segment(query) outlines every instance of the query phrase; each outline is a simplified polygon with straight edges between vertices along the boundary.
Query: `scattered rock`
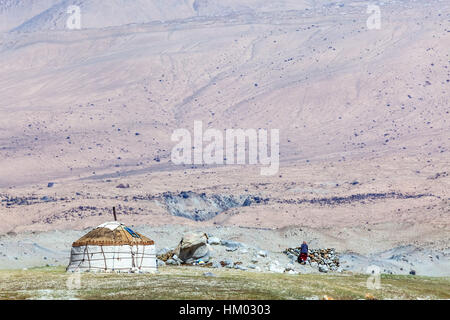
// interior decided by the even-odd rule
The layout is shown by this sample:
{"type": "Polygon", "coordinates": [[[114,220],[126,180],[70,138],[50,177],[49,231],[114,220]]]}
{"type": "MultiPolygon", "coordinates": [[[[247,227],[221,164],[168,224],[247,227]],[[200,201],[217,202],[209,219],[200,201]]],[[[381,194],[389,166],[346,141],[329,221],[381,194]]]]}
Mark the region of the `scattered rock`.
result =
{"type": "Polygon", "coordinates": [[[285,268],[284,267],[280,265],[278,261],[273,261],[271,265],[270,263],[269,270],[271,272],[279,273],[283,273],[285,272],[285,268]]]}
{"type": "Polygon", "coordinates": [[[166,264],[164,261],[157,259],[157,263],[158,267],[165,266],[166,264]]]}
{"type": "Polygon", "coordinates": [[[118,185],[117,184],[116,188],[122,188],[120,189],[130,188],[130,185],[128,184],[124,184],[122,183],[118,185]]]}
{"type": "Polygon", "coordinates": [[[172,257],[172,259],[176,261],[181,264],[183,262],[175,253],[172,257]]]}
{"type": "Polygon", "coordinates": [[[289,264],[291,265],[286,266],[285,271],[294,271],[295,269],[293,264],[289,264]]]}
{"type": "Polygon", "coordinates": [[[258,255],[262,257],[267,257],[268,255],[267,251],[261,250],[259,252],[258,250],[258,255]]]}
{"type": "Polygon", "coordinates": [[[181,264],[177,261],[171,258],[169,259],[165,262],[165,263],[169,265],[179,265],[181,264]]]}
{"type": "Polygon", "coordinates": [[[290,253],[288,253],[288,257],[291,261],[295,261],[299,258],[298,257],[290,253]]]}
{"type": "Polygon", "coordinates": [[[325,273],[327,273],[329,270],[329,268],[325,265],[319,265],[319,271],[325,273]]]}
{"type": "Polygon", "coordinates": [[[261,199],[257,196],[243,195],[239,197],[223,194],[212,194],[198,193],[190,191],[184,191],[180,193],[165,192],[162,196],[162,202],[166,205],[169,212],[173,215],[191,219],[195,221],[206,221],[215,217],[219,214],[229,209],[243,206],[244,202],[247,205],[253,202],[257,203],[269,201],[267,199],[261,199]]]}
{"type": "Polygon", "coordinates": [[[248,270],[248,268],[243,266],[240,264],[235,264],[234,268],[236,269],[243,270],[243,271],[248,270]]]}
{"type": "Polygon", "coordinates": [[[226,260],[224,261],[220,261],[221,266],[224,267],[232,268],[234,267],[234,263],[230,260],[226,260]]]}
{"type": "Polygon", "coordinates": [[[209,237],[208,240],[208,244],[213,245],[219,245],[221,244],[221,240],[219,238],[215,237],[209,237]]]}
{"type": "Polygon", "coordinates": [[[232,249],[245,248],[245,245],[239,242],[234,241],[222,240],[221,239],[221,244],[226,247],[232,249]]]}

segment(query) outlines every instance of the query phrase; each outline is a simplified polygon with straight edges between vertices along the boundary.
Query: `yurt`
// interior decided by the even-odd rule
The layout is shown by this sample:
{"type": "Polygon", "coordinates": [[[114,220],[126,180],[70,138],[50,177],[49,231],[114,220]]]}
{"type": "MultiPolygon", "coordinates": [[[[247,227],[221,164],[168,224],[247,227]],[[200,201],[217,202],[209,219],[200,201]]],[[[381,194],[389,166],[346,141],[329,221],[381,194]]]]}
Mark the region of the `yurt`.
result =
{"type": "Polygon", "coordinates": [[[156,251],[154,241],[134,231],[118,221],[103,223],[91,231],[72,244],[70,263],[66,270],[69,272],[82,272],[86,271],[97,272],[157,272],[156,251]]]}

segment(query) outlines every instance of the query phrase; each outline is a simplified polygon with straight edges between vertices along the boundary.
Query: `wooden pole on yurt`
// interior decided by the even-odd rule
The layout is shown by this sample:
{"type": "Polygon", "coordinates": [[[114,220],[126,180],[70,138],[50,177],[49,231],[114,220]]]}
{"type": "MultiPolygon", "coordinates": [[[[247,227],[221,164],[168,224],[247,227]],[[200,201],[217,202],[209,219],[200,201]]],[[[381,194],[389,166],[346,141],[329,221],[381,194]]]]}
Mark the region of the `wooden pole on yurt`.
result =
{"type": "Polygon", "coordinates": [[[116,210],[114,206],[113,209],[114,221],[117,221],[116,214],[116,210]]]}

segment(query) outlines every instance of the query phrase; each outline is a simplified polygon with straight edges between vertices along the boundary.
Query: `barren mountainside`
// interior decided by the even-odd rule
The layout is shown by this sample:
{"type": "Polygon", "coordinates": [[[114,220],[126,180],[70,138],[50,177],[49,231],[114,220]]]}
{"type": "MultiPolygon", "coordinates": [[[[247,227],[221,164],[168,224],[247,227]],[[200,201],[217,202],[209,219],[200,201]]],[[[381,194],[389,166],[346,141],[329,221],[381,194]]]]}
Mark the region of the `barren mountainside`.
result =
{"type": "Polygon", "coordinates": [[[381,29],[368,29],[367,3],[362,1],[211,1],[203,0],[181,1],[106,1],[4,1],[0,1],[0,205],[1,233],[89,228],[103,222],[110,216],[111,207],[116,205],[126,223],[141,225],[233,226],[264,229],[299,228],[310,231],[327,248],[330,241],[339,249],[366,253],[402,245],[430,246],[438,250],[448,247],[449,218],[450,46],[450,4],[446,1],[380,1],[381,29]],[[201,121],[204,128],[280,129],[280,170],[275,176],[263,177],[257,165],[229,166],[175,165],[171,163],[172,131],[182,128],[192,131],[194,121],[201,121]],[[68,18],[67,7],[74,4],[81,7],[81,30],[70,30],[64,27],[68,18]]]}
{"type": "Polygon", "coordinates": [[[62,30],[66,27],[67,16],[67,10],[72,4],[81,8],[83,28],[100,28],[130,24],[148,23],[200,17],[208,17],[227,16],[237,14],[253,14],[265,12],[280,11],[301,10],[307,8],[307,1],[267,1],[259,0],[245,1],[191,0],[112,0],[107,2],[96,0],[48,0],[44,1],[28,0],[5,0],[0,3],[0,9],[5,17],[8,17],[8,22],[3,26],[2,31],[11,30],[22,32],[31,32],[49,30],[62,30]],[[31,7],[31,12],[27,12],[31,7]]]}

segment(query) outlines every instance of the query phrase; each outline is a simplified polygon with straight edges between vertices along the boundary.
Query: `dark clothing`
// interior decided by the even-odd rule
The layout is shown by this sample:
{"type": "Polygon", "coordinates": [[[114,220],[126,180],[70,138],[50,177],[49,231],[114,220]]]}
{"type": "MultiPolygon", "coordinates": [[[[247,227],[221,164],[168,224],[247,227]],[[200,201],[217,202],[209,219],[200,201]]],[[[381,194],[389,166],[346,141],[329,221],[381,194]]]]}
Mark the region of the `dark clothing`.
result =
{"type": "Polygon", "coordinates": [[[302,264],[303,264],[307,261],[308,257],[308,248],[307,244],[302,244],[300,249],[300,255],[298,257],[298,262],[302,264]]]}
{"type": "Polygon", "coordinates": [[[307,253],[302,253],[301,252],[300,257],[301,262],[306,262],[307,258],[307,253]]]}
{"type": "Polygon", "coordinates": [[[301,247],[301,253],[306,253],[307,255],[308,251],[308,245],[306,244],[302,244],[301,247]]]}

